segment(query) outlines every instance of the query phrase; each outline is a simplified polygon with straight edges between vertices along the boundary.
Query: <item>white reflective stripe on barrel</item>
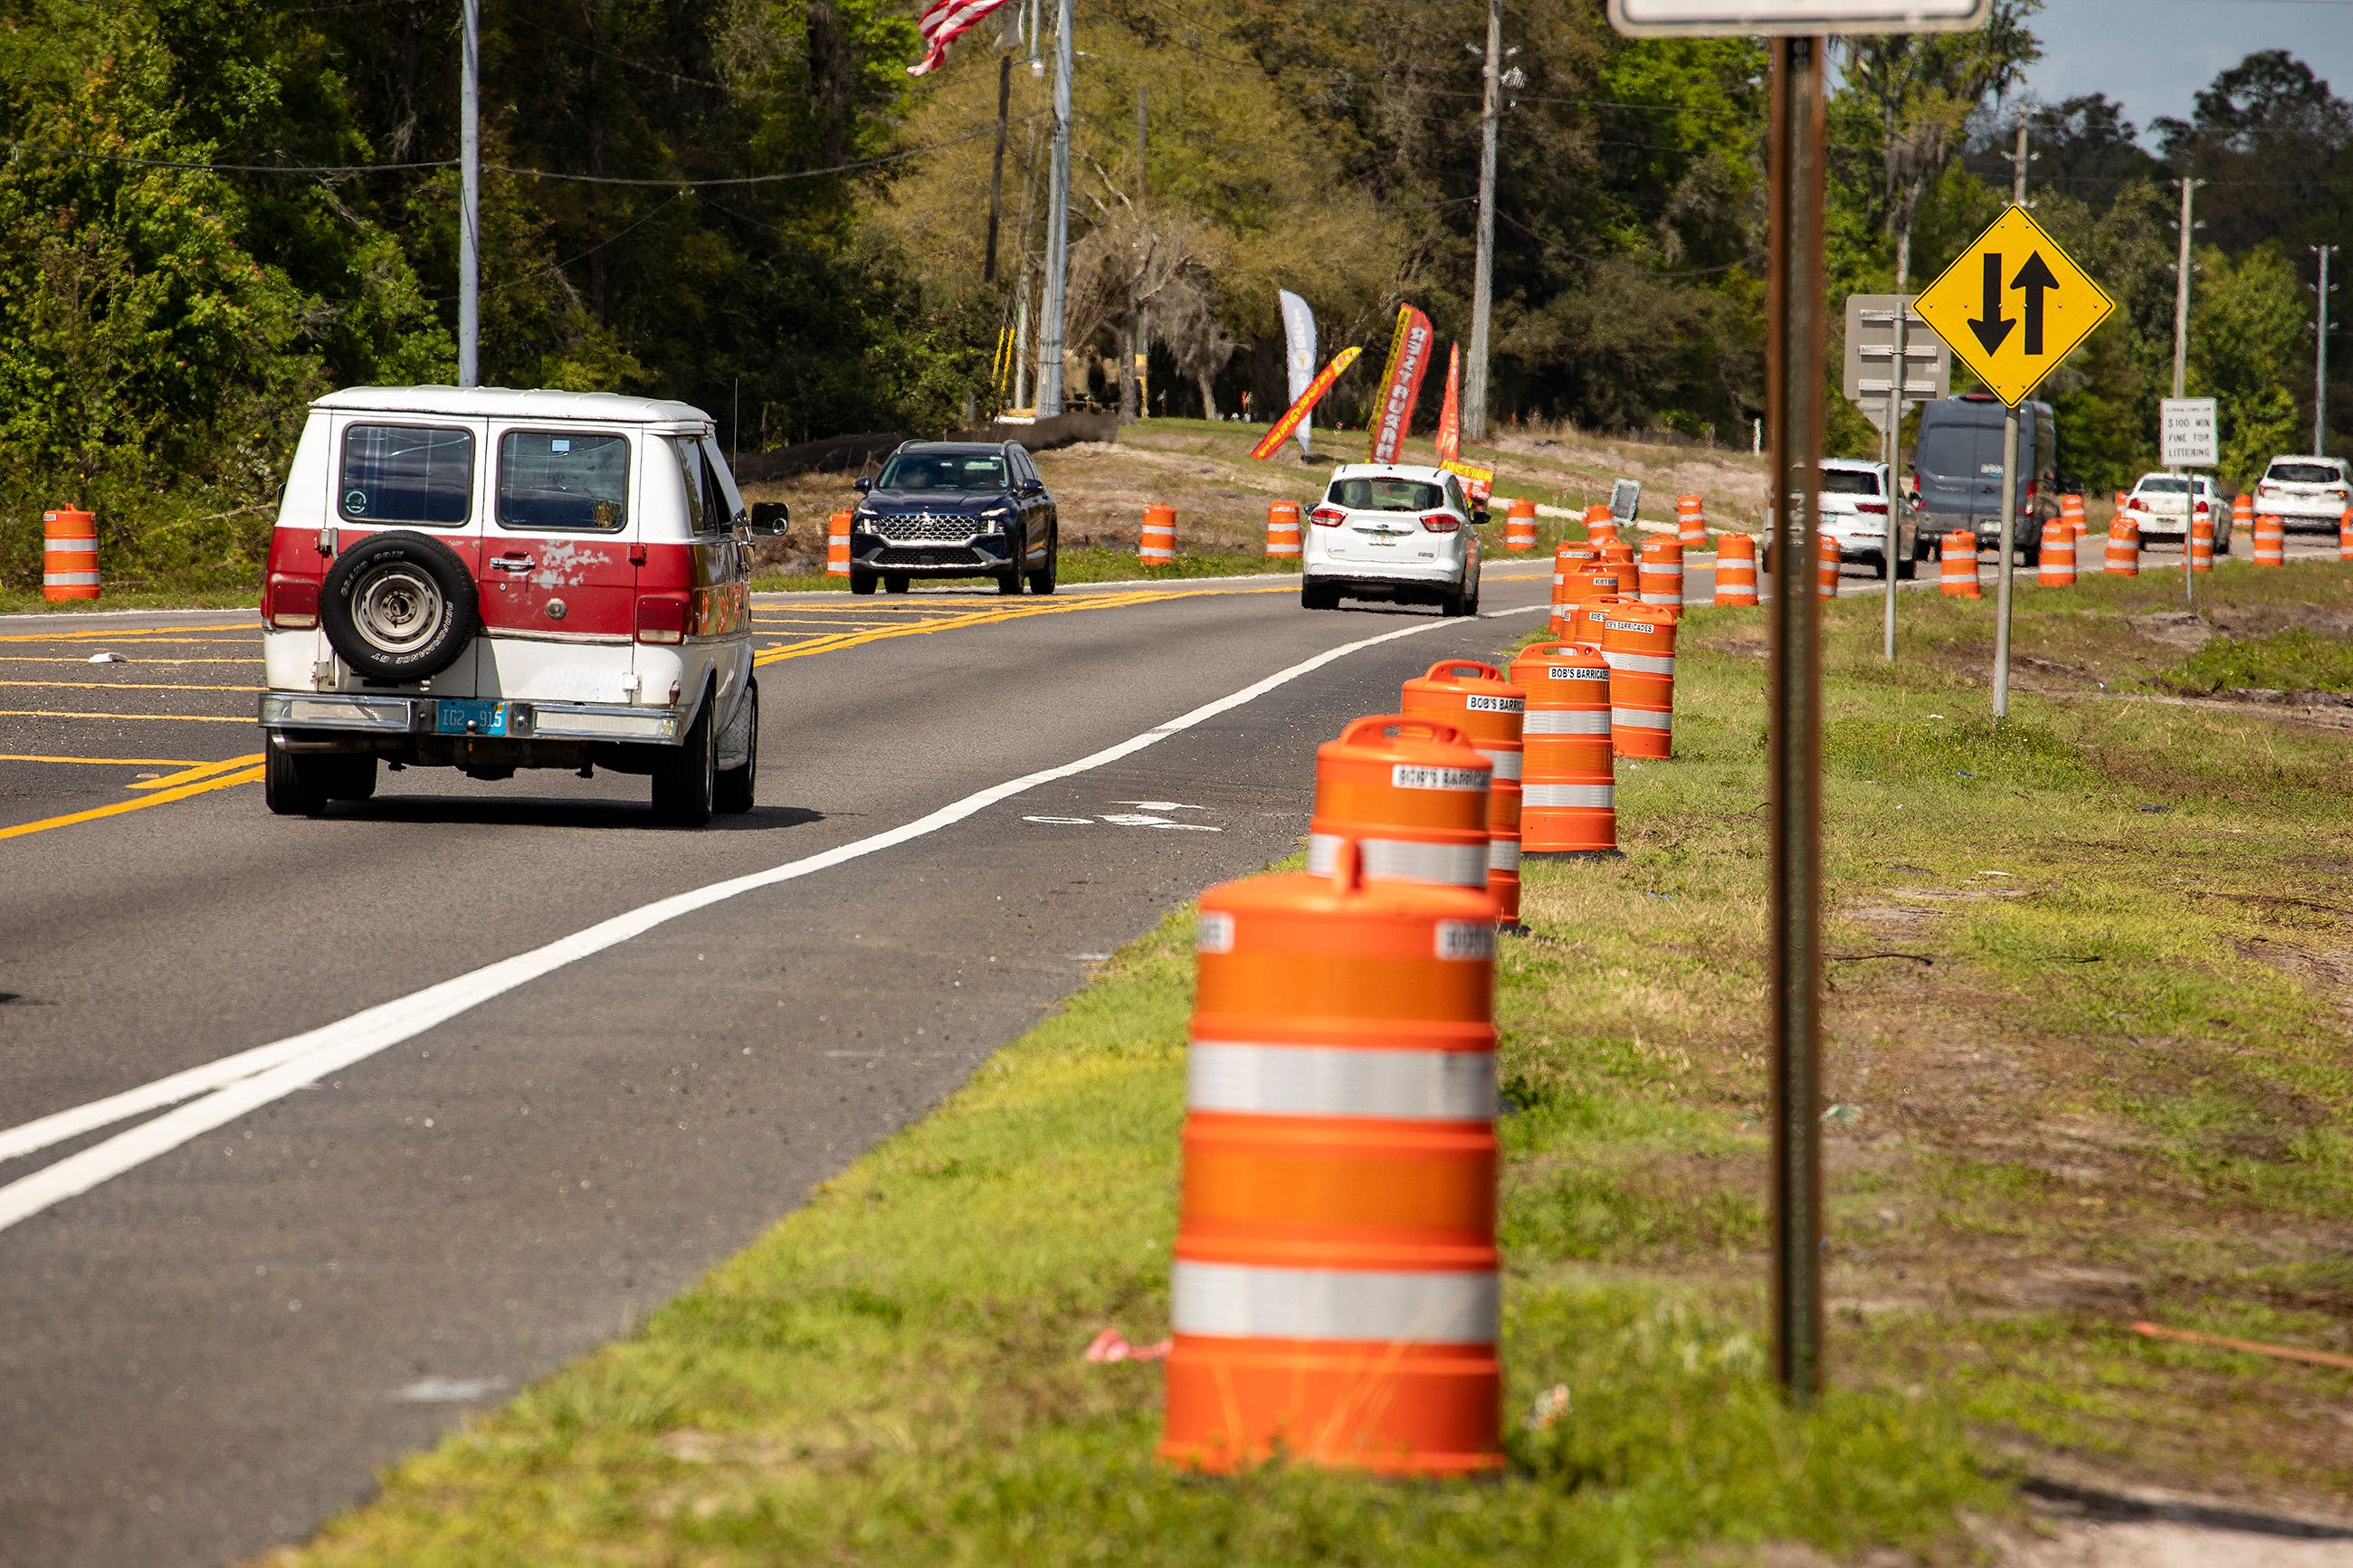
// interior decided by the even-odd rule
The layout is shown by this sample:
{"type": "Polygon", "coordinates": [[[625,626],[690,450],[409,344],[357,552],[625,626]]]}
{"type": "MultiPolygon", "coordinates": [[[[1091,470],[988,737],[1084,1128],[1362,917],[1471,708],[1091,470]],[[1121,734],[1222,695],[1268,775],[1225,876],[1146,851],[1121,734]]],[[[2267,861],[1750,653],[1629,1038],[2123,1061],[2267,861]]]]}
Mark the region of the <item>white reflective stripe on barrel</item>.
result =
{"type": "Polygon", "coordinates": [[[1172,1268],[1172,1327],[1176,1333],[1224,1337],[1485,1344],[1498,1338],[1500,1298],[1497,1276],[1491,1272],[1397,1272],[1275,1268],[1177,1259],[1172,1268]]]}
{"type": "MultiPolygon", "coordinates": [[[[1483,889],[1486,884],[1487,851],[1485,843],[1446,844],[1410,840],[1359,839],[1358,846],[1364,875],[1370,880],[1419,881],[1483,889]]],[[[1312,833],[1308,848],[1308,869],[1312,874],[1329,875],[1336,864],[1339,837],[1312,833]]]]}
{"type": "Polygon", "coordinates": [[[1517,873],[1521,858],[1521,840],[1517,837],[1497,837],[1490,840],[1489,870],[1517,873]]]}
{"type": "Polygon", "coordinates": [[[1672,656],[1658,656],[1620,652],[1609,656],[1613,668],[1645,674],[1672,675],[1674,660],[1672,656]]]}
{"type": "Polygon", "coordinates": [[[1681,595],[1679,590],[1662,592],[1647,592],[1641,595],[1641,602],[1645,604],[1672,605],[1680,604],[1681,595]]]}
{"type": "Polygon", "coordinates": [[[1610,727],[1608,710],[1599,709],[1577,710],[1535,710],[1526,715],[1524,733],[1530,735],[1606,734],[1610,727]]]}
{"type": "Polygon", "coordinates": [[[100,583],[100,575],[97,572],[79,573],[52,572],[44,573],[44,586],[95,585],[100,583]]]}
{"type": "Polygon", "coordinates": [[[1493,763],[1493,778],[1497,781],[1517,781],[1522,777],[1523,753],[1520,750],[1491,750],[1482,747],[1477,749],[1493,763]]]}
{"type": "Polygon", "coordinates": [[[1629,728],[1650,728],[1666,730],[1671,728],[1671,715],[1665,712],[1621,708],[1612,708],[1613,726],[1629,728]]]}
{"type": "Polygon", "coordinates": [[[95,553],[97,547],[97,540],[90,536],[63,538],[49,538],[45,541],[45,551],[51,552],[82,554],[95,553]]]}
{"type": "Polygon", "coordinates": [[[1584,808],[1614,809],[1614,784],[1530,784],[1525,790],[1524,809],[1557,808],[1584,808]]]}
{"type": "Polygon", "coordinates": [[[1382,1117],[1423,1120],[1472,1121],[1491,1119],[1497,1113],[1496,1073],[1493,1052],[1338,1047],[1195,1040],[1187,1056],[1187,1105],[1192,1110],[1256,1114],[1382,1117]]]}

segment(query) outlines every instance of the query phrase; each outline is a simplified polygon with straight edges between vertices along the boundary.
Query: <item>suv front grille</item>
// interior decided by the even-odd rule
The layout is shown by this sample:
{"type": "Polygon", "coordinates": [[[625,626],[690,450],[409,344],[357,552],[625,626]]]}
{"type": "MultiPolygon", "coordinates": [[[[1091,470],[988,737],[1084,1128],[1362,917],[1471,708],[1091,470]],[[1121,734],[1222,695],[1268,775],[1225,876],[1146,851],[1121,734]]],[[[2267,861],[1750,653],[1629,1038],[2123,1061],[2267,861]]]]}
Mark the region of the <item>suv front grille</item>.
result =
{"type": "Polygon", "coordinates": [[[980,521],[967,514],[924,512],[881,515],[871,520],[871,527],[884,539],[894,542],[964,542],[980,532],[980,521]]]}

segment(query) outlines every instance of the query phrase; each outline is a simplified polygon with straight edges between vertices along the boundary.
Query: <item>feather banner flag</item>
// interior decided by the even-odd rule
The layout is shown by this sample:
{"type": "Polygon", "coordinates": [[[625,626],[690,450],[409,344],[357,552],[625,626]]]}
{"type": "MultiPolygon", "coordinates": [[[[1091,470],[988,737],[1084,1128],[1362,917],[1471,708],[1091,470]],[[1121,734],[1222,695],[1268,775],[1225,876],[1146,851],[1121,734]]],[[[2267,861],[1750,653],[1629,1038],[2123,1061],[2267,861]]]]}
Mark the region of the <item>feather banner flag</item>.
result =
{"type": "Polygon", "coordinates": [[[1460,394],[1460,346],[1450,342],[1447,370],[1435,442],[1437,454],[1442,461],[1459,458],[1461,444],[1460,394]]]}
{"type": "Polygon", "coordinates": [[[1250,452],[1252,458],[1262,460],[1271,458],[1303,422],[1314,406],[1327,393],[1334,383],[1362,353],[1362,348],[1352,345],[1341,351],[1314,378],[1250,452]]]}
{"type": "Polygon", "coordinates": [[[1387,365],[1374,403],[1366,461],[1393,464],[1401,455],[1421,385],[1429,365],[1434,333],[1429,318],[1412,306],[1401,302],[1387,365]]]}
{"type": "MultiPolygon", "coordinates": [[[[1313,311],[1302,297],[1287,289],[1279,289],[1279,303],[1284,329],[1288,397],[1295,404],[1310,385],[1316,372],[1317,352],[1316,324],[1313,311]]],[[[1303,415],[1296,432],[1302,458],[1313,457],[1310,443],[1312,418],[1303,415]]]]}
{"type": "Polygon", "coordinates": [[[942,64],[950,46],[964,33],[1001,8],[1008,0],[932,0],[918,18],[918,31],[925,47],[923,57],[906,70],[908,75],[920,77],[934,71],[942,64]]]}

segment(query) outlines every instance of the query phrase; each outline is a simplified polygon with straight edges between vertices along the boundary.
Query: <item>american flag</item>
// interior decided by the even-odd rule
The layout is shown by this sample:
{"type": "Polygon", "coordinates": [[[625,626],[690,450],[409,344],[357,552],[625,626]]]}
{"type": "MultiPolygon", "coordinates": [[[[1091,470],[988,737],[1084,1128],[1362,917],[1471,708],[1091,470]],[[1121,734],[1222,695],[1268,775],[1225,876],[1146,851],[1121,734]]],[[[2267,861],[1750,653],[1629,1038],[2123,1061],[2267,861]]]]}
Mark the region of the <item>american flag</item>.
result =
{"type": "Polygon", "coordinates": [[[1008,0],[932,0],[919,17],[918,29],[926,49],[922,58],[908,68],[908,74],[920,77],[935,70],[944,60],[949,47],[960,36],[1003,6],[1008,0]]]}

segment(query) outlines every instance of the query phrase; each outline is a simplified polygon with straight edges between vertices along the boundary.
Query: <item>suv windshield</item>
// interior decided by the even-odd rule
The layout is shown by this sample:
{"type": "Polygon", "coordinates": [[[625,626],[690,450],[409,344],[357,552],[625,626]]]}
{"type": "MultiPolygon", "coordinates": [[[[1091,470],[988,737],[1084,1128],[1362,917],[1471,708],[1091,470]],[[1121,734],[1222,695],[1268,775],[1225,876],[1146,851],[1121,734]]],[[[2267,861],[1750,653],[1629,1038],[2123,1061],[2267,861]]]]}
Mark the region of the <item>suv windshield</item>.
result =
{"type": "Polygon", "coordinates": [[[1419,512],[1442,509],[1445,495],[1437,485],[1410,479],[1385,478],[1356,478],[1335,480],[1328,493],[1326,501],[1349,510],[1393,512],[1419,512]]]}
{"type": "Polygon", "coordinates": [[[2324,485],[2342,482],[2343,475],[2335,466],[2306,462],[2274,462],[2264,477],[2270,482],[2324,485]]]}
{"type": "Polygon", "coordinates": [[[1001,452],[939,452],[898,453],[884,468],[874,488],[884,489],[945,490],[977,492],[999,491],[1008,488],[1007,468],[1001,452]]]}
{"type": "Polygon", "coordinates": [[[1839,495],[1874,496],[1880,494],[1879,478],[1874,472],[1824,468],[1820,474],[1820,489],[1822,493],[1839,495]]]}

